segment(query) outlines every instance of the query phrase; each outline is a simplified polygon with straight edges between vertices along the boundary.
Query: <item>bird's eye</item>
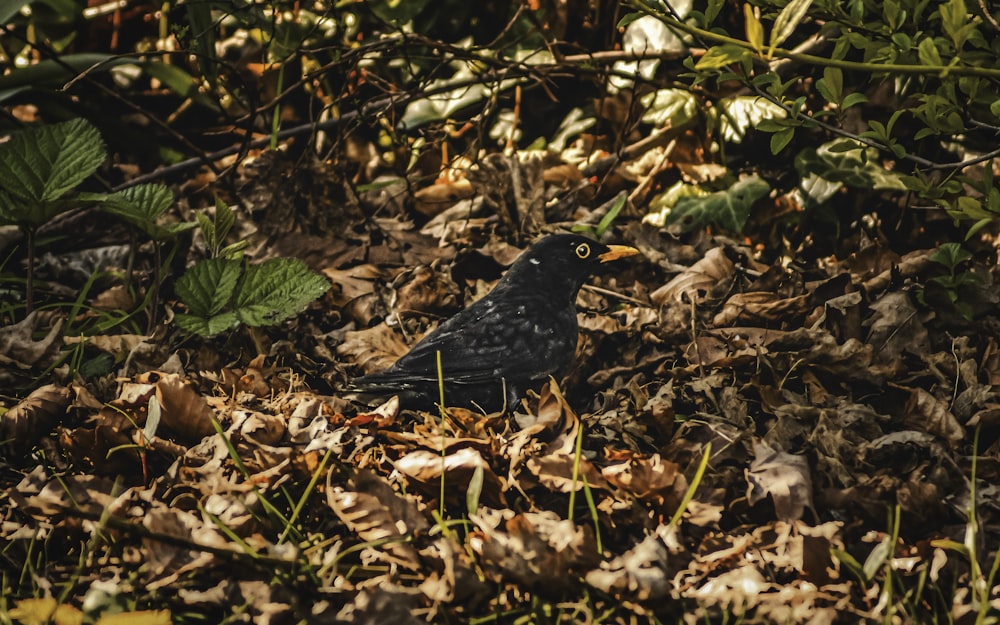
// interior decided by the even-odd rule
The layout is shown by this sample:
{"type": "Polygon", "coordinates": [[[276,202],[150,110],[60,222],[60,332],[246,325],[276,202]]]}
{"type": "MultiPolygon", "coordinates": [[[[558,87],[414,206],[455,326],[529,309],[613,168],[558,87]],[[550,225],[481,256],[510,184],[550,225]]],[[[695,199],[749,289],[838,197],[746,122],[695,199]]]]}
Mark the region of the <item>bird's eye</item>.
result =
{"type": "Polygon", "coordinates": [[[591,250],[590,246],[586,243],[581,243],[575,248],[575,252],[577,256],[581,259],[585,259],[589,257],[591,250]]]}

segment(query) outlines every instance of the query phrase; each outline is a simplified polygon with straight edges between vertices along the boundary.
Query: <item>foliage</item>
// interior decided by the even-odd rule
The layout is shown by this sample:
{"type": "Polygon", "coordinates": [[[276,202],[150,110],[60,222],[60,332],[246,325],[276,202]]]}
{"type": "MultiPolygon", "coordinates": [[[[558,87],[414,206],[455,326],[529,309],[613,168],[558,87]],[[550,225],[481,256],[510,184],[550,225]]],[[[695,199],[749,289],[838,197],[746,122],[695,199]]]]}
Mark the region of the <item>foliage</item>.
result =
{"type": "Polygon", "coordinates": [[[176,290],[181,299],[189,308],[190,314],[177,314],[175,318],[178,325],[187,331],[204,336],[211,336],[234,329],[242,323],[251,327],[273,325],[299,312],[329,289],[329,284],[326,279],[312,272],[299,259],[271,259],[259,265],[244,266],[243,261],[225,258],[203,260],[192,267],[177,281],[176,290]]]}
{"type": "Polygon", "coordinates": [[[0,148],[0,219],[28,236],[28,249],[2,231],[0,313],[0,422],[3,551],[0,614],[44,621],[56,609],[89,622],[114,617],[182,622],[274,621],[643,622],[989,621],[999,607],[997,546],[997,265],[1000,47],[994,6],[960,0],[682,2],[486,3],[375,0],[355,3],[201,2],[76,3],[60,0],[0,6],[0,126],[13,134],[0,148]],[[517,416],[400,412],[398,402],[359,409],[342,390],[351,377],[390,361],[441,318],[482,294],[514,254],[539,233],[564,228],[639,246],[646,257],[583,292],[578,365],[571,377],[520,406],[517,416]],[[25,316],[14,302],[41,258],[42,309],[25,316]],[[323,307],[275,329],[324,293],[323,307]]]}

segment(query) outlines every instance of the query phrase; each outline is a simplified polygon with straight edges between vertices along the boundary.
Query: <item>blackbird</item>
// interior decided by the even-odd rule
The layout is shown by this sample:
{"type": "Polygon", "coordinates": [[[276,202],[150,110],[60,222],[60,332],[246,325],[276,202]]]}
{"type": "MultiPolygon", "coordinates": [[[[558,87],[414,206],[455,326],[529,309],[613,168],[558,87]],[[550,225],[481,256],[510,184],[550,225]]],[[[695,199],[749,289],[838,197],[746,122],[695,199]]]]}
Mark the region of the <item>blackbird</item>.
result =
{"type": "Polygon", "coordinates": [[[605,263],[639,253],[635,248],[617,245],[606,246],[581,236],[559,233],[543,238],[519,256],[490,293],[442,323],[386,370],[365,376],[355,381],[355,388],[365,395],[399,395],[404,408],[432,409],[439,401],[438,352],[446,405],[496,412],[512,407],[528,388],[538,388],[550,376],[561,377],[572,363],[578,339],[578,326],[575,299],[584,282],[605,263]]]}

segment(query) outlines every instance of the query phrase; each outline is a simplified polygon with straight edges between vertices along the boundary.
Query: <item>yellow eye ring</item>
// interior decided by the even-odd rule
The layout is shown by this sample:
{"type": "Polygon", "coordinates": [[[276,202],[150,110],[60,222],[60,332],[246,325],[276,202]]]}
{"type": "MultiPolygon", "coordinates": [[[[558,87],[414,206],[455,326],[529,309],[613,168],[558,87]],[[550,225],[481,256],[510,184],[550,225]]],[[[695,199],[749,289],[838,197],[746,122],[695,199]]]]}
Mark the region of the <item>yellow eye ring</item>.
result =
{"type": "Polygon", "coordinates": [[[581,259],[585,259],[589,257],[591,253],[591,249],[588,243],[582,243],[575,247],[575,252],[577,256],[581,259]]]}

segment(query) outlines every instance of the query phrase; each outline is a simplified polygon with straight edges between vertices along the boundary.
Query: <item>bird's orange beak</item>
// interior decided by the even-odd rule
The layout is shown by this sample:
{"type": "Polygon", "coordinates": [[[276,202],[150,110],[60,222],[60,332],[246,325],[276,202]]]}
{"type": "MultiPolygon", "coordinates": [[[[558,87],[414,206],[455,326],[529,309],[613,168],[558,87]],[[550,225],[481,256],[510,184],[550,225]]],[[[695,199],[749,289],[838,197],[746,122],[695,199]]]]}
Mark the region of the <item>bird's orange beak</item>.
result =
{"type": "Polygon", "coordinates": [[[626,257],[636,255],[640,253],[637,249],[629,246],[615,245],[609,245],[610,250],[597,256],[599,257],[601,263],[604,263],[620,259],[626,257]]]}

